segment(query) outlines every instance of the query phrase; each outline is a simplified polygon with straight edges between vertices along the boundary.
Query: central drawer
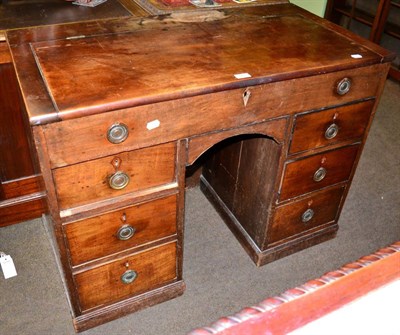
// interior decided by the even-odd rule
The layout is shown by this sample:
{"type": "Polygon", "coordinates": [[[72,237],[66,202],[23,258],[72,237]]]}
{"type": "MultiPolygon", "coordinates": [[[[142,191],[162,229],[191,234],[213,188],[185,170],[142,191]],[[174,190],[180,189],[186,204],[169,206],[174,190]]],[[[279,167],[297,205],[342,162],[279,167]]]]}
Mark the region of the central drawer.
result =
{"type": "Polygon", "coordinates": [[[176,149],[176,143],[169,143],[161,145],[122,153],[95,160],[81,163],[54,170],[53,175],[60,207],[61,209],[65,209],[94,202],[161,185],[175,181],[176,149]]]}
{"type": "Polygon", "coordinates": [[[166,284],[177,278],[177,266],[176,261],[177,249],[176,242],[172,242],[158,247],[131,255],[75,275],[75,280],[79,295],[80,304],[82,311],[112,303],[122,299],[139,294],[166,284]]]}
{"type": "Polygon", "coordinates": [[[99,158],[106,152],[112,154],[193,136],[221,129],[228,129],[309,110],[313,110],[347,103],[368,97],[375,97],[380,80],[371,81],[370,77],[380,77],[380,66],[372,66],[366,68],[362,68],[278,82],[229,90],[124,109],[50,124],[43,126],[52,168],[76,163],[83,160],[99,158]],[[339,84],[344,78],[350,79],[349,91],[342,95],[337,92],[339,84]],[[308,94],[304,94],[306,88],[308,94]]]}
{"type": "Polygon", "coordinates": [[[71,261],[72,265],[77,265],[82,263],[154,241],[169,236],[176,234],[176,211],[177,203],[176,194],[165,198],[159,199],[115,211],[64,225],[64,229],[69,245],[71,261]]]}

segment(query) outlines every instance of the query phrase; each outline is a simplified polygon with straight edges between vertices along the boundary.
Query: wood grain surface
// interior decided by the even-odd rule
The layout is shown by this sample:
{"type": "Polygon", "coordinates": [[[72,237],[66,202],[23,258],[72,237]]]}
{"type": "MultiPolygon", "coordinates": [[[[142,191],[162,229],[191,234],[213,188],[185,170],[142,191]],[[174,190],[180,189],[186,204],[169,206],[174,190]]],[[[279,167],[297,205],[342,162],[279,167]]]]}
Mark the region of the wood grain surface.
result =
{"type": "Polygon", "coordinates": [[[255,83],[272,81],[275,76],[284,77],[304,75],[304,71],[327,71],[347,66],[351,67],[361,63],[378,61],[375,54],[308,20],[298,16],[274,17],[254,17],[251,21],[244,17],[237,16],[203,23],[188,23],[184,27],[167,25],[156,33],[152,29],[126,34],[107,35],[69,40],[38,42],[32,45],[40,69],[56,107],[59,112],[70,112],[94,109],[98,111],[117,105],[121,106],[135,105],[141,102],[158,100],[235,86],[244,79],[235,79],[235,75],[246,73],[252,78],[243,80],[255,83]],[[334,52],[321,41],[328,41],[335,46],[334,52]],[[352,58],[352,54],[362,55],[362,60],[352,58]],[[117,52],[119,57],[113,57],[117,52]]]}
{"type": "Polygon", "coordinates": [[[294,131],[292,137],[290,149],[290,153],[294,153],[334,144],[344,140],[355,139],[361,139],[369,123],[372,109],[374,105],[374,100],[369,101],[319,112],[300,115],[296,117],[294,131]],[[338,134],[333,138],[328,140],[325,136],[325,132],[331,124],[335,124],[338,128],[338,134]]]}
{"type": "Polygon", "coordinates": [[[172,235],[176,233],[176,222],[177,212],[176,195],[166,198],[160,199],[126,208],[113,212],[93,217],[80,221],[67,224],[64,227],[68,241],[72,264],[75,265],[118,252],[172,235]],[[125,225],[128,225],[135,229],[134,235],[128,240],[120,240],[117,236],[118,229],[125,225]]]}
{"type": "Polygon", "coordinates": [[[83,311],[94,307],[98,307],[149,290],[154,289],[174,280],[177,276],[176,271],[176,243],[171,243],[142,252],[130,256],[85,272],[77,274],[75,278],[80,297],[80,305],[83,311]],[[126,284],[121,281],[121,276],[128,270],[134,270],[137,274],[137,278],[131,284],[126,284]]]}
{"type": "Polygon", "coordinates": [[[342,187],[331,189],[321,192],[314,193],[313,195],[277,208],[271,221],[267,236],[269,245],[270,244],[286,238],[296,238],[298,234],[304,233],[321,225],[335,221],[337,217],[338,211],[344,188],[343,185],[342,187]],[[312,218],[307,222],[302,222],[302,214],[309,209],[313,210],[314,214],[312,218]]]}
{"type": "Polygon", "coordinates": [[[308,157],[286,164],[283,180],[280,192],[280,201],[286,200],[302,194],[317,190],[330,185],[348,180],[351,174],[354,163],[359,149],[359,145],[352,145],[336,150],[326,152],[308,157]],[[324,179],[318,182],[313,179],[315,172],[322,167],[327,171],[324,179]]]}
{"type": "MultiPolygon", "coordinates": [[[[262,121],[307,110],[319,109],[327,106],[344,104],[352,101],[375,96],[379,85],[379,80],[371,82],[370,77],[381,78],[382,65],[363,68],[343,71],[318,76],[314,76],[233,90],[226,91],[169,101],[93,115],[49,124],[44,127],[46,139],[48,143],[51,162],[53,167],[58,167],[88,159],[97,158],[109,154],[161,143],[169,141],[215,131],[221,129],[227,129],[262,121]],[[128,137],[124,142],[117,145],[109,143],[106,138],[108,128],[115,122],[126,124],[129,131],[128,137]],[[335,93],[335,87],[338,81],[345,77],[352,77],[352,88],[348,94],[340,96],[335,93]],[[149,130],[147,124],[155,120],[159,120],[159,127],[149,130]],[[250,92],[250,96],[246,105],[244,105],[243,96],[244,92],[250,92]],[[303,93],[306,86],[307,94],[303,93]]],[[[63,113],[60,117],[69,118],[79,115],[63,113]]]]}
{"type": "Polygon", "coordinates": [[[120,196],[132,192],[169,183],[175,180],[175,167],[176,147],[176,143],[168,143],[159,146],[127,152],[123,152],[115,156],[108,156],[100,159],[77,164],[54,170],[53,174],[57,191],[57,195],[60,208],[64,209],[101,200],[120,196]],[[109,177],[117,171],[112,164],[116,158],[121,159],[121,164],[118,170],[125,173],[129,176],[130,180],[125,188],[117,190],[110,187],[108,181],[109,177]]]}

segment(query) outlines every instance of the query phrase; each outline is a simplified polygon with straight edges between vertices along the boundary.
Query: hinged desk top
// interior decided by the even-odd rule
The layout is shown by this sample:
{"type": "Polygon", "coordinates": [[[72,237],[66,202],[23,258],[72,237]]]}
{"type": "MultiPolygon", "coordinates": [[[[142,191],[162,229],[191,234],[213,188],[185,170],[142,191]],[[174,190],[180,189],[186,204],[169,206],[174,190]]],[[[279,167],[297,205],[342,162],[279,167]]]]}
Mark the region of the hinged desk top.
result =
{"type": "Polygon", "coordinates": [[[51,27],[43,27],[9,32],[8,37],[31,122],[37,124],[162,101],[276,81],[296,78],[388,61],[392,56],[379,47],[350,40],[327,23],[291,5],[269,5],[269,6],[188,14],[177,14],[141,19],[120,19],[51,27]]]}

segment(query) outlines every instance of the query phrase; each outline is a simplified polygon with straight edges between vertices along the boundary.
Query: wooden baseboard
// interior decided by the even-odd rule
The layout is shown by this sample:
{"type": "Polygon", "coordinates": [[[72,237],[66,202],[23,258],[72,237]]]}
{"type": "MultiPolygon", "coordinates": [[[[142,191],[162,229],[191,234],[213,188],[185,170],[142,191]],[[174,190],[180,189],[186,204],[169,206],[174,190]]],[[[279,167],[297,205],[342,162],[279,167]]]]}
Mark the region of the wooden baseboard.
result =
{"type": "Polygon", "coordinates": [[[389,71],[389,77],[399,82],[400,80],[400,70],[397,69],[392,66],[389,71]]]}
{"type": "Polygon", "coordinates": [[[1,200],[5,200],[10,199],[31,195],[35,193],[43,192],[44,190],[42,178],[41,174],[33,175],[11,180],[3,181],[1,182],[2,198],[1,200]]]}
{"type": "Polygon", "coordinates": [[[335,237],[339,226],[334,221],[327,224],[317,230],[287,241],[278,245],[272,246],[264,250],[261,250],[243,228],[231,212],[222,201],[212,187],[202,175],[200,181],[200,186],[202,191],[217,211],[253,261],[257,266],[261,266],[312,246],[326,241],[335,237]]]}
{"type": "Polygon", "coordinates": [[[39,218],[42,214],[46,212],[47,208],[45,196],[45,192],[41,192],[26,196],[25,196],[3,201],[0,202],[0,227],[3,227],[22,222],[23,221],[39,218]]]}
{"type": "Polygon", "coordinates": [[[23,178],[4,182],[1,183],[2,196],[3,198],[0,202],[0,227],[2,227],[37,218],[47,211],[46,198],[45,200],[46,194],[42,188],[41,175],[34,175],[23,178]]]}

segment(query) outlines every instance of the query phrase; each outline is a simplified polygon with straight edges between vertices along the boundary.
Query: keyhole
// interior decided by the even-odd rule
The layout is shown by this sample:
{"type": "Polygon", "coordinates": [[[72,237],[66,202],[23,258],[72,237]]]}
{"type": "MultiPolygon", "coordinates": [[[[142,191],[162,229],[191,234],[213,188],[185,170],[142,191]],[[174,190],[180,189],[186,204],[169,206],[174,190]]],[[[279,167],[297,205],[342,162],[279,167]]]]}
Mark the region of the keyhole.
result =
{"type": "Polygon", "coordinates": [[[122,161],[121,160],[119,157],[114,157],[112,161],[111,162],[112,166],[114,167],[116,171],[118,170],[120,166],[122,161]]]}
{"type": "Polygon", "coordinates": [[[246,107],[248,102],[251,95],[251,91],[248,89],[246,89],[243,93],[243,102],[245,107],[246,107]]]}

